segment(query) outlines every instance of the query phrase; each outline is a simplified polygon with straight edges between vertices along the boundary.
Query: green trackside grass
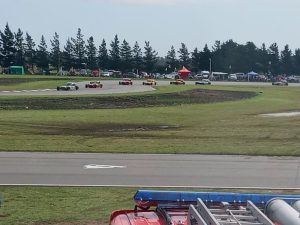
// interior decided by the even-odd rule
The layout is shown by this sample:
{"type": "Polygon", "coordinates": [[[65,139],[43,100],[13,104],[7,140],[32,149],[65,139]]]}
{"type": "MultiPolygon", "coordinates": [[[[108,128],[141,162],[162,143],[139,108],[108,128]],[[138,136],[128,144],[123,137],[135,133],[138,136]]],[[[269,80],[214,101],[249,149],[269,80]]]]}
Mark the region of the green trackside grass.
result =
{"type": "MultiPolygon", "coordinates": [[[[207,89],[245,90],[259,93],[256,97],[246,100],[207,104],[177,104],[173,106],[123,109],[60,110],[16,110],[0,111],[0,151],[44,151],[79,152],[109,152],[116,153],[120,152],[137,153],[177,153],[208,154],[237,154],[260,155],[281,155],[300,156],[300,117],[266,118],[258,115],[263,113],[299,110],[300,106],[300,89],[296,87],[223,87],[212,86],[207,89]]],[[[167,92],[173,87],[159,88],[159,93],[167,92]]],[[[175,89],[180,90],[181,86],[175,89]]]]}
{"type": "Polygon", "coordinates": [[[108,224],[109,218],[112,211],[122,209],[133,209],[134,203],[132,199],[136,189],[118,188],[73,188],[53,187],[49,188],[45,187],[0,187],[0,193],[2,193],[4,199],[4,203],[0,210],[0,225],[21,225],[62,224],[89,224],[91,221],[94,224],[108,224]]]}
{"type": "MultiPolygon", "coordinates": [[[[79,187],[0,187],[0,191],[4,198],[4,203],[0,211],[0,225],[39,225],[43,224],[52,225],[72,224],[75,225],[81,224],[82,225],[107,225],[109,221],[109,217],[112,211],[124,209],[134,209],[133,195],[139,189],[135,188],[115,188],[101,187],[97,188],[79,187]]],[[[253,190],[243,190],[229,189],[225,190],[217,189],[208,189],[204,190],[196,189],[172,189],[168,188],[168,190],[205,191],[213,191],[222,192],[220,191],[247,193],[263,193],[300,194],[296,192],[285,192],[278,190],[269,191],[253,190]]]]}
{"type": "Polygon", "coordinates": [[[70,81],[76,82],[88,80],[96,80],[100,78],[95,77],[77,77],[73,76],[69,77],[61,76],[55,76],[33,75],[0,75],[0,90],[24,90],[35,89],[54,88],[54,89],[58,86],[70,81]]]}

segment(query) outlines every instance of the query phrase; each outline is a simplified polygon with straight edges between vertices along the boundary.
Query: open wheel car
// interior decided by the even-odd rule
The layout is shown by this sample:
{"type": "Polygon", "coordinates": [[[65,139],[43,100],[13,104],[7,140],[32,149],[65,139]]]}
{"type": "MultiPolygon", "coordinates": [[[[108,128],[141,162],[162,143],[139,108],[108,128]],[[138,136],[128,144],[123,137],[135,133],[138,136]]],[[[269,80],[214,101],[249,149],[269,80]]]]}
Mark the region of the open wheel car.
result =
{"type": "Polygon", "coordinates": [[[101,81],[92,81],[88,83],[84,86],[87,88],[102,88],[103,86],[104,85],[99,82],[101,81]]]}

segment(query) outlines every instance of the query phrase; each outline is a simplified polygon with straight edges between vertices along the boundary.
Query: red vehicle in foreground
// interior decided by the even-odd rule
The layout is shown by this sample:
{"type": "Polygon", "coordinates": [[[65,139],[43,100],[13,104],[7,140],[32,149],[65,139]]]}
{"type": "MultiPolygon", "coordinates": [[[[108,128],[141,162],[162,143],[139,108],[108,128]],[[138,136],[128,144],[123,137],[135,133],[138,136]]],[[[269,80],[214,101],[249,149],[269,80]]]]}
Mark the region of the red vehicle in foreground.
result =
{"type": "Polygon", "coordinates": [[[128,78],[125,78],[121,81],[119,81],[119,85],[133,85],[133,84],[132,80],[128,78]]]}
{"type": "Polygon", "coordinates": [[[110,219],[110,225],[296,225],[300,225],[299,211],[300,213],[300,195],[261,194],[228,193],[200,192],[153,191],[148,190],[140,190],[135,194],[134,199],[136,204],[134,210],[123,210],[112,212],[110,219]]]}

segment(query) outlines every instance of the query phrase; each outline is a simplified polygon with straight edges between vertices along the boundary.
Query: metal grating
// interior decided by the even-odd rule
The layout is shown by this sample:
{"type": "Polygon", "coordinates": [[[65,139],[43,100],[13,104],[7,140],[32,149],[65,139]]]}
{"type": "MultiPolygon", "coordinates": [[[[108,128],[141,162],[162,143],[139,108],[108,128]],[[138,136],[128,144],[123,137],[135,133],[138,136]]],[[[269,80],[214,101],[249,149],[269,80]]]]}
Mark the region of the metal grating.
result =
{"type": "Polygon", "coordinates": [[[226,202],[222,202],[222,203],[218,205],[214,205],[207,203],[207,205],[200,199],[198,197],[196,206],[190,205],[189,209],[188,220],[188,225],[196,225],[194,224],[201,225],[274,225],[270,219],[257,207],[249,200],[246,205],[238,204],[230,204],[226,202]]]}

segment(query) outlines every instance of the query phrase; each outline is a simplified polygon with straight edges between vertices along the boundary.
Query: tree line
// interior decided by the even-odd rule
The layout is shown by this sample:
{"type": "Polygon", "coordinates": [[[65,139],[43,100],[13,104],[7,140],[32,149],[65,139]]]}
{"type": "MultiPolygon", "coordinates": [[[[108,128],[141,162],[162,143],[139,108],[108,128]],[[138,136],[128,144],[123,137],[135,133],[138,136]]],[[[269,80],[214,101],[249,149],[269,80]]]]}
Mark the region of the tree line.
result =
{"type": "Polygon", "coordinates": [[[11,31],[8,24],[0,31],[0,66],[6,68],[13,65],[24,66],[27,71],[34,72],[34,68],[38,68],[47,72],[51,68],[70,70],[71,68],[80,69],[100,69],[104,70],[111,69],[125,72],[132,71],[145,71],[151,73],[157,72],[162,73],[168,73],[176,70],[184,66],[195,72],[212,69],[213,71],[226,72],[230,73],[235,72],[246,72],[253,71],[266,74],[300,74],[300,49],[296,49],[293,53],[287,44],[281,52],[276,42],[267,47],[264,43],[260,48],[250,41],[245,44],[239,44],[231,40],[223,42],[216,40],[211,50],[206,43],[204,47],[201,51],[197,47],[190,52],[184,42],[177,51],[172,45],[164,57],[159,57],[157,51],[152,48],[149,41],[145,41],[143,49],[139,46],[137,40],[132,47],[126,40],[120,41],[118,35],[115,35],[113,40],[107,45],[106,40],[103,38],[101,43],[97,48],[93,35],[85,40],[80,28],[79,27],[75,37],[68,38],[62,47],[58,34],[56,32],[50,42],[51,45],[49,49],[43,34],[38,45],[28,32],[24,33],[20,28],[15,32],[11,31]]]}

